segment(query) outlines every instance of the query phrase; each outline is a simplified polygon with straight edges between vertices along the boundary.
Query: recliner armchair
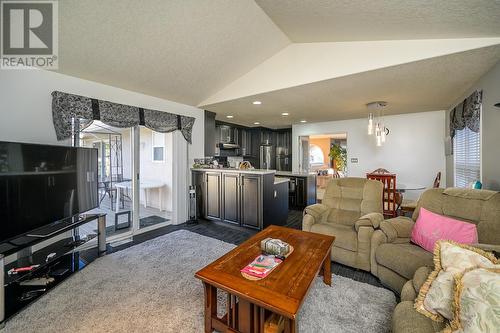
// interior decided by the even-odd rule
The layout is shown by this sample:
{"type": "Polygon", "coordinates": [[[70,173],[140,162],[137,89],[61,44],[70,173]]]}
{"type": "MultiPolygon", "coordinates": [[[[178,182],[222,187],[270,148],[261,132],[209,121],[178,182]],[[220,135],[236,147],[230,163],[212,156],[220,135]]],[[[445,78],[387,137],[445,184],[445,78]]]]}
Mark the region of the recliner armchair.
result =
{"type": "Polygon", "coordinates": [[[380,230],[374,231],[371,242],[371,272],[380,279],[383,284],[400,293],[404,284],[413,277],[416,270],[421,266],[433,267],[433,254],[416,245],[411,242],[411,233],[421,207],[438,214],[448,216],[477,225],[478,238],[479,242],[478,246],[485,248],[487,244],[494,245],[500,245],[500,193],[495,191],[450,188],[446,189],[434,188],[425,191],[419,199],[412,218],[398,217],[380,222],[380,230]]]}
{"type": "Polygon", "coordinates": [[[370,243],[372,234],[384,219],[382,199],[383,193],[383,184],[378,181],[361,178],[339,178],[331,180],[328,184],[321,204],[315,204],[305,208],[302,225],[302,230],[336,236],[331,255],[331,260],[356,268],[370,271],[370,254],[371,248],[370,243]]]}

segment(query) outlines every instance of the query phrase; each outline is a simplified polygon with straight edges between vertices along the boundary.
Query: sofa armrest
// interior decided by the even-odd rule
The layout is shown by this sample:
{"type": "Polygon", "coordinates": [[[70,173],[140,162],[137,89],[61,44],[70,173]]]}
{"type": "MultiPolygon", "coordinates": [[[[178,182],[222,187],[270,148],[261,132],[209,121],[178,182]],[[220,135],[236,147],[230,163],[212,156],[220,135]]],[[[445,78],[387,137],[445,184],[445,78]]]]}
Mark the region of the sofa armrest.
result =
{"type": "Polygon", "coordinates": [[[302,226],[302,230],[307,231],[311,231],[312,227],[315,223],[320,223],[325,222],[330,208],[323,204],[312,204],[314,205],[307,206],[304,210],[303,215],[302,226]]]}
{"type": "Polygon", "coordinates": [[[410,238],[412,229],[414,225],[414,221],[412,219],[405,217],[398,217],[383,221],[380,224],[380,228],[384,233],[387,237],[388,242],[394,242],[398,238],[410,238]]]}
{"type": "Polygon", "coordinates": [[[500,245],[488,244],[487,244],[478,243],[470,245],[479,248],[485,251],[492,252],[500,253],[500,245]]]}
{"type": "Polygon", "coordinates": [[[432,267],[424,266],[419,268],[415,271],[412,281],[413,287],[417,294],[419,293],[420,289],[427,280],[429,276],[433,269],[432,267]]]}
{"type": "Polygon", "coordinates": [[[365,226],[370,227],[374,227],[372,228],[377,229],[379,227],[381,222],[384,221],[384,216],[380,213],[370,213],[361,217],[356,221],[354,227],[355,225],[356,232],[358,232],[360,227],[365,226]]]}
{"type": "Polygon", "coordinates": [[[421,287],[427,281],[428,277],[432,271],[432,267],[423,266],[416,270],[412,280],[407,281],[403,288],[401,292],[401,301],[414,301],[418,295],[421,287]]]}
{"type": "Polygon", "coordinates": [[[371,239],[370,246],[370,269],[372,274],[378,277],[379,277],[378,272],[378,264],[375,257],[377,248],[381,245],[387,243],[388,241],[387,237],[383,231],[379,229],[378,229],[373,232],[371,239]]]}
{"type": "Polygon", "coordinates": [[[314,205],[307,206],[304,210],[304,215],[308,214],[311,215],[314,219],[316,223],[322,222],[326,219],[327,213],[330,209],[329,207],[323,204],[312,204],[314,205]]]}

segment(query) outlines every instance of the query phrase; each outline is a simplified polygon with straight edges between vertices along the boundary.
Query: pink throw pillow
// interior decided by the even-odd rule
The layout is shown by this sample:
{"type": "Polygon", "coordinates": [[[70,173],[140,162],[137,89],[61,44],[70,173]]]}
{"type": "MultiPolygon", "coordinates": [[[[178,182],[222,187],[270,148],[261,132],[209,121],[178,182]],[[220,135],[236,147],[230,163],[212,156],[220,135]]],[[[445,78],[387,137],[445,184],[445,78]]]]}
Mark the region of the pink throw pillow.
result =
{"type": "Polygon", "coordinates": [[[432,253],[437,240],[450,240],[464,244],[472,244],[478,242],[477,228],[475,224],[465,222],[437,214],[423,208],[420,208],[419,216],[412,230],[411,241],[432,253]]]}

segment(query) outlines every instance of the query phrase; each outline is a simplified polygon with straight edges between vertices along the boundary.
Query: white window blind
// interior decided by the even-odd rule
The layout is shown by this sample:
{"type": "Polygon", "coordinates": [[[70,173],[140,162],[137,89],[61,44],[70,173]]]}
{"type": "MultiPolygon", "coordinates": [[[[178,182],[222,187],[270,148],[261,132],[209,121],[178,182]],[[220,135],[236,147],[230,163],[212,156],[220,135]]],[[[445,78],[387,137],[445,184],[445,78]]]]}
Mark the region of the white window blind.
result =
{"type": "Polygon", "coordinates": [[[459,187],[463,188],[468,187],[469,184],[474,181],[480,180],[480,132],[476,133],[466,127],[462,130],[457,130],[453,140],[454,152],[455,187],[459,187]]]}

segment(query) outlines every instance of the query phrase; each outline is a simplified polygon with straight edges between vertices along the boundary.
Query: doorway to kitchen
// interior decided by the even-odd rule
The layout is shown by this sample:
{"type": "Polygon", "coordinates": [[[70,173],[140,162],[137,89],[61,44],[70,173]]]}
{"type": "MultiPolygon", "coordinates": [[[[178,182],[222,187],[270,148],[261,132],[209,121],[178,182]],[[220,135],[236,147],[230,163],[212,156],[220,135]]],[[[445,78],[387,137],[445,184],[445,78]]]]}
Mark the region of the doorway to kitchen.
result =
{"type": "Polygon", "coordinates": [[[334,178],[346,177],[348,173],[347,162],[347,132],[328,134],[317,134],[299,137],[299,169],[303,172],[314,172],[317,176],[317,201],[321,202],[323,198],[326,187],[329,181],[334,178]]]}

